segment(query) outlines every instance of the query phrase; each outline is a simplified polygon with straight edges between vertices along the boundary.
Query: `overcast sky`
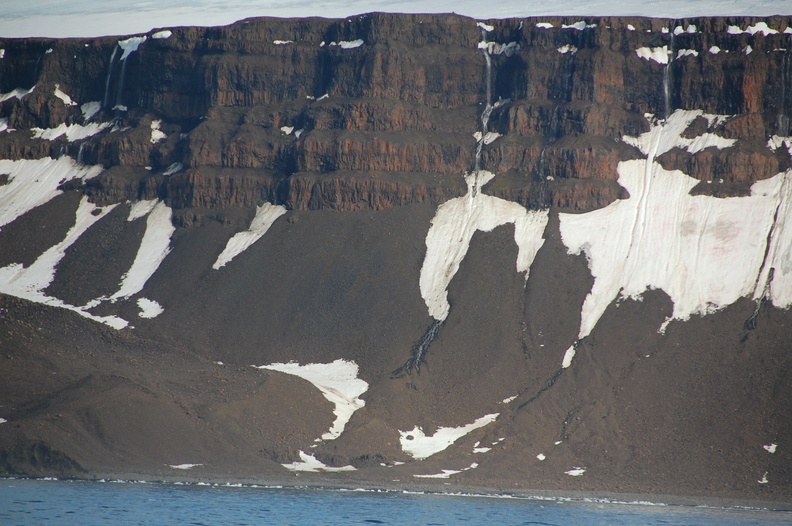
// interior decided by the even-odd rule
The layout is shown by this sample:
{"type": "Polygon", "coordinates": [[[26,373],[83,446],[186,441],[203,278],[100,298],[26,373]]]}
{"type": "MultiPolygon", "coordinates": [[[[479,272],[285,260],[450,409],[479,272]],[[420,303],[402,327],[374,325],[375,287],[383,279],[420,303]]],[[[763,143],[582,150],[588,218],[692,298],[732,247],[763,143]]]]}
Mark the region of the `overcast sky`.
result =
{"type": "Polygon", "coordinates": [[[455,2],[432,0],[162,0],[0,0],[2,4],[0,19],[0,37],[48,36],[53,37],[123,35],[146,32],[153,28],[192,25],[225,25],[244,18],[258,16],[293,17],[318,16],[337,18],[374,11],[416,13],[439,13],[452,11],[479,19],[550,15],[637,15],[674,18],[697,16],[740,15],[768,16],[775,14],[792,15],[792,0],[656,0],[648,1],[626,0],[484,0],[462,0],[455,2]]]}

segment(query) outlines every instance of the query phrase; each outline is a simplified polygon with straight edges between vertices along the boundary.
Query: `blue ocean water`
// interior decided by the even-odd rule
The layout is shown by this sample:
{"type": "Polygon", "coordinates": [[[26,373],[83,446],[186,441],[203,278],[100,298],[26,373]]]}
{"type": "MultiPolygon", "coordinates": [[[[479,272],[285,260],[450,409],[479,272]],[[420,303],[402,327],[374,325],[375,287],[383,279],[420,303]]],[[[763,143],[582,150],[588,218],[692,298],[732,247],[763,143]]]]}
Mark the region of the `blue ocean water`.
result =
{"type": "Polygon", "coordinates": [[[5,526],[53,524],[64,525],[160,524],[209,525],[321,525],[380,524],[437,526],[461,524],[476,525],[624,525],[779,526],[792,524],[792,513],[755,510],[725,509],[570,501],[413,494],[393,492],[373,492],[247,487],[185,485],[150,483],[115,483],[5,479],[0,481],[0,524],[5,526]]]}

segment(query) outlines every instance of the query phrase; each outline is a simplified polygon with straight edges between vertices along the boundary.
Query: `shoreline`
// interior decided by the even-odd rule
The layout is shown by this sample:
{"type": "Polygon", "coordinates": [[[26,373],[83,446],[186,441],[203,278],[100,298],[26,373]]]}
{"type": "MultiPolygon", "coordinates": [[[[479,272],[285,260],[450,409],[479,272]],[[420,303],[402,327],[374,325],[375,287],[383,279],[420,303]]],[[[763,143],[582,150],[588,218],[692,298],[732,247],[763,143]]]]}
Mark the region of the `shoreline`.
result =
{"type": "Polygon", "coordinates": [[[229,477],[225,480],[215,476],[164,476],[160,474],[130,473],[122,475],[115,473],[98,473],[87,477],[61,477],[1,476],[0,480],[18,480],[107,483],[151,484],[221,488],[276,489],[302,491],[334,491],[384,493],[437,496],[526,500],[584,504],[608,504],[634,506],[683,507],[719,509],[723,510],[792,513],[792,500],[780,501],[709,496],[708,497],[662,494],[632,493],[523,488],[504,490],[492,487],[450,483],[435,484],[423,482],[410,484],[403,482],[389,482],[348,478],[330,478],[322,474],[304,473],[290,477],[229,477]]]}

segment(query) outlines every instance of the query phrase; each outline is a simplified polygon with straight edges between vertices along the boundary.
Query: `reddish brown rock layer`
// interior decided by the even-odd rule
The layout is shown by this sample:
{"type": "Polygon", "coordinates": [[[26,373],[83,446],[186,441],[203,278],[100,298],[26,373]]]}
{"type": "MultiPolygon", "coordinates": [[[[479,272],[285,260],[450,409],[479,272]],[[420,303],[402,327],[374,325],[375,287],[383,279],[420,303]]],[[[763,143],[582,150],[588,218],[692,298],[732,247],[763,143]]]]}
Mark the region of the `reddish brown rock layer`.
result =
{"type": "MultiPolygon", "coordinates": [[[[107,201],[153,194],[180,208],[248,207],[270,199],[296,208],[375,209],[412,202],[433,202],[458,193],[462,174],[475,166],[475,141],[486,96],[487,70],[478,44],[483,37],[474,19],[451,15],[404,15],[370,14],[344,20],[310,19],[251,19],[223,28],[175,28],[170,39],[148,39],[122,63],[118,58],[117,38],[0,40],[6,54],[0,65],[0,93],[36,86],[30,94],[1,103],[0,115],[15,132],[0,135],[0,158],[15,159],[68,154],[85,162],[136,169],[117,171],[92,188],[95,198],[107,201]],[[79,105],[69,106],[53,95],[56,84],[76,102],[101,101],[104,110],[93,120],[115,120],[116,129],[76,143],[32,139],[29,129],[84,122],[79,105]],[[460,178],[453,191],[425,182],[436,176],[460,178]],[[160,120],[166,140],[151,142],[151,120],[160,120]],[[187,172],[172,178],[160,176],[172,163],[181,163],[187,172]],[[348,49],[338,43],[359,41],[363,44],[348,49]],[[120,103],[129,111],[113,110],[120,103]]],[[[583,210],[600,207],[618,196],[616,165],[640,154],[619,139],[647,131],[646,112],[662,119],[668,109],[696,109],[733,116],[716,131],[742,142],[727,151],[669,152],[660,159],[667,168],[678,168],[703,181],[723,179],[742,189],[789,166],[789,156],[764,147],[769,134],[788,135],[792,101],[788,18],[702,18],[679,20],[609,17],[585,19],[586,29],[563,28],[581,20],[550,16],[551,30],[538,26],[539,19],[495,20],[487,41],[519,44],[517,52],[491,56],[492,102],[501,101],[490,117],[489,128],[502,136],[484,148],[481,166],[509,179],[505,185],[535,207],[560,206],[583,210]],[[638,57],[637,48],[670,48],[669,65],[638,57]],[[728,26],[747,27],[762,20],[780,33],[728,34],[728,26]],[[612,182],[606,185],[583,182],[591,177],[612,182]],[[531,190],[548,187],[528,199],[531,190]]]]}

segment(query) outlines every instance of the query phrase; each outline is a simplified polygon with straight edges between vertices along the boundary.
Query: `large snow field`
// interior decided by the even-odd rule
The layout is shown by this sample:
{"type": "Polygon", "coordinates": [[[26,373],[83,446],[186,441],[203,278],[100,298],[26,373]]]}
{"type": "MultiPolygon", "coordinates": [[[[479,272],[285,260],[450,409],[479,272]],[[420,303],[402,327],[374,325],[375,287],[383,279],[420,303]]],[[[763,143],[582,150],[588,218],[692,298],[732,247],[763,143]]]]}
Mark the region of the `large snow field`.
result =
{"type": "MultiPolygon", "coordinates": [[[[621,162],[618,167],[619,183],[628,190],[630,197],[598,210],[582,214],[560,214],[561,237],[570,254],[585,254],[595,282],[583,305],[578,339],[589,335],[606,309],[616,298],[639,298],[647,289],[662,289],[674,303],[671,319],[686,320],[692,315],[705,315],[731,304],[741,297],[759,297],[774,268],[769,299],[778,307],[786,308],[792,305],[792,261],[790,228],[785,228],[792,196],[792,170],[753,184],[750,196],[723,198],[689,194],[699,181],[677,170],[667,171],[655,159],[676,146],[694,152],[706,147],[729,148],[734,143],[709,132],[693,139],[680,136],[694,119],[705,116],[712,126],[726,118],[695,111],[678,110],[666,121],[654,121],[650,131],[638,137],[624,137],[625,141],[638,147],[648,158],[621,162]]],[[[563,364],[568,366],[574,351],[571,347],[563,364]]]]}

